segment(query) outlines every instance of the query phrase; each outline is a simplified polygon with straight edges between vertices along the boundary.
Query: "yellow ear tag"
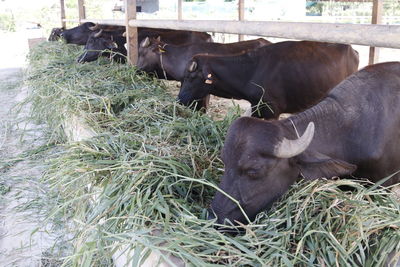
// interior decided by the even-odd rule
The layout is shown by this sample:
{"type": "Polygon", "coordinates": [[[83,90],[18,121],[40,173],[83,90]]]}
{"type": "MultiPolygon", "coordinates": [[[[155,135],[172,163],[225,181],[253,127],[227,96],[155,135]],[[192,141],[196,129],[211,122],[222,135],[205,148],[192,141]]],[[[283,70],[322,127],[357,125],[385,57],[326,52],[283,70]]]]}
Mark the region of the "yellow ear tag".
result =
{"type": "Polygon", "coordinates": [[[213,75],[209,74],[208,73],[207,78],[205,81],[206,84],[211,84],[214,82],[210,79],[212,76],[213,75]]]}
{"type": "Polygon", "coordinates": [[[161,46],[157,47],[159,48],[159,52],[162,53],[166,52],[166,50],[164,50],[161,46]]]}

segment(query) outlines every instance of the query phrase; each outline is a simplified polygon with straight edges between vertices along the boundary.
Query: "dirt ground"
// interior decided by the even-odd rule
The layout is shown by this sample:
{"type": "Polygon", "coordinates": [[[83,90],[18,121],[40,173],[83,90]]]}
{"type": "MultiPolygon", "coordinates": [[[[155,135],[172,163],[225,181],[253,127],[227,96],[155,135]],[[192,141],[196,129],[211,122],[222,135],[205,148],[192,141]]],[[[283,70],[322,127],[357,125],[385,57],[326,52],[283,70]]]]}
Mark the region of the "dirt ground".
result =
{"type": "MultiPolygon", "coordinates": [[[[40,205],[35,201],[42,195],[46,195],[46,190],[39,181],[44,167],[33,159],[23,158],[24,154],[33,149],[38,148],[46,142],[40,126],[25,121],[29,107],[25,106],[17,113],[16,105],[26,98],[28,90],[23,83],[23,74],[25,66],[25,58],[27,50],[27,41],[22,34],[9,34],[6,36],[2,35],[1,38],[9,38],[9,41],[0,43],[0,56],[2,60],[0,64],[0,267],[7,266],[24,266],[28,267],[41,266],[52,266],[46,258],[55,241],[58,237],[55,231],[45,228],[42,223],[44,216],[40,205]]],[[[52,227],[49,223],[46,227],[52,227]]]]}
{"type": "Polygon", "coordinates": [[[44,218],[33,203],[37,197],[45,192],[38,180],[42,176],[43,168],[34,161],[27,159],[14,161],[26,152],[38,147],[44,143],[42,132],[39,126],[29,123],[21,122],[26,115],[27,107],[23,108],[22,112],[17,115],[13,108],[18,103],[22,101],[27,95],[27,88],[22,85],[22,69],[18,68],[0,70],[0,151],[0,266],[43,266],[42,259],[48,249],[53,245],[55,238],[43,228],[41,222],[44,218]]]}
{"type": "MultiPolygon", "coordinates": [[[[210,94],[210,98],[209,107],[207,113],[211,115],[215,119],[222,119],[225,115],[227,113],[228,109],[237,106],[242,110],[242,113],[245,113],[251,106],[249,102],[245,100],[234,100],[221,98],[211,95],[210,94]]],[[[180,82],[176,81],[164,81],[167,87],[167,89],[173,96],[177,97],[179,92],[180,86],[180,82]]]]}

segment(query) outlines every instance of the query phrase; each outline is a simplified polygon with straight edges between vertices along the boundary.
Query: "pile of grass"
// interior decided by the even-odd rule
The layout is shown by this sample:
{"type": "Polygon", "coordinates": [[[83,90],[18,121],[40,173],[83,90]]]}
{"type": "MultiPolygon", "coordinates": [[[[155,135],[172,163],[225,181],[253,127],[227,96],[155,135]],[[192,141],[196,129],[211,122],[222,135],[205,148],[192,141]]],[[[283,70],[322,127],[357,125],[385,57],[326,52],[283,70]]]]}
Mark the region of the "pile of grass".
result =
{"type": "MultiPolygon", "coordinates": [[[[107,60],[102,58],[94,64],[76,64],[76,58],[83,52],[81,47],[73,45],[67,45],[60,42],[49,42],[35,48],[30,54],[28,59],[30,64],[26,82],[33,91],[27,101],[32,104],[32,118],[38,122],[43,122],[47,123],[52,132],[51,141],[62,142],[67,142],[63,123],[73,115],[83,119],[84,121],[93,122],[93,117],[101,117],[104,115],[117,114],[138,97],[144,97],[152,91],[156,95],[165,90],[160,83],[145,76],[137,76],[135,68],[120,64],[112,64],[107,60]]],[[[95,118],[95,125],[100,120],[95,118]]]]}
{"type": "Polygon", "coordinates": [[[112,262],[112,255],[119,249],[134,250],[131,255],[134,266],[152,251],[162,252],[167,262],[169,253],[194,266],[218,265],[230,266],[383,266],[387,255],[394,250],[400,251],[400,206],[394,196],[385,189],[350,180],[321,180],[298,183],[267,213],[261,213],[253,223],[247,226],[245,235],[232,236],[216,231],[212,221],[206,220],[207,209],[217,189],[218,180],[224,170],[219,155],[227,129],[239,113],[232,109],[223,120],[214,121],[207,115],[198,113],[176,104],[159,81],[137,74],[135,68],[110,63],[104,60],[82,65],[75,64],[75,58],[81,51],[77,48],[58,43],[49,43],[41,46],[31,54],[28,80],[33,90],[30,100],[34,118],[47,123],[52,131],[51,141],[66,142],[63,132],[63,121],[73,114],[79,114],[94,128],[98,135],[88,140],[66,144],[49,159],[47,172],[43,179],[52,189],[54,207],[50,218],[68,218],[74,227],[73,253],[65,259],[65,263],[77,266],[109,266],[112,262]],[[344,185],[354,189],[345,191],[339,188],[344,185]]]}

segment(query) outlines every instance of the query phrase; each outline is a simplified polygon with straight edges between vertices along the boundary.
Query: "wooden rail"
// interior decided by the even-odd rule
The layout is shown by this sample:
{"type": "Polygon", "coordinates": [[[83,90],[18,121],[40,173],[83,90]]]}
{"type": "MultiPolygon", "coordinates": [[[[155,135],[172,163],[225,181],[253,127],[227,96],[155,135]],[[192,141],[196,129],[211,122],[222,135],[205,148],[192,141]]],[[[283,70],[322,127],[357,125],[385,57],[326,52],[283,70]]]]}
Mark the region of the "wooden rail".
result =
{"type": "Polygon", "coordinates": [[[216,32],[262,36],[313,41],[353,44],[369,46],[393,48],[400,48],[400,26],[394,25],[367,25],[345,24],[319,23],[283,22],[251,21],[216,21],[194,20],[186,20],[182,21],[174,20],[129,20],[129,26],[134,27],[164,28],[171,29],[216,32]]]}
{"type": "Polygon", "coordinates": [[[62,21],[69,22],[73,22],[77,23],[82,22],[82,23],[87,22],[91,22],[106,25],[127,26],[126,25],[125,20],[120,19],[122,20],[104,19],[80,19],[82,20],[76,19],[65,19],[62,21]]]}

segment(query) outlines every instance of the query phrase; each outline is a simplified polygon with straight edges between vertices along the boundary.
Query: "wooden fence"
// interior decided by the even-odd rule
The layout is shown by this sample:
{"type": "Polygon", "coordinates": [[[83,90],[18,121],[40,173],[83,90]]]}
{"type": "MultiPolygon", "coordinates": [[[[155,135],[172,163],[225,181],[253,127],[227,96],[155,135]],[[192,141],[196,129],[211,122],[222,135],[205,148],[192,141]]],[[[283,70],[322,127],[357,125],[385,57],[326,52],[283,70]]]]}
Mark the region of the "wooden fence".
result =
{"type": "MultiPolygon", "coordinates": [[[[374,25],[382,23],[383,4],[383,0],[372,0],[373,6],[371,24],[349,24],[327,23],[297,22],[248,21],[244,21],[245,0],[238,0],[238,21],[221,21],[199,20],[182,20],[182,0],[178,0],[178,9],[177,20],[136,20],[136,0],[125,0],[125,20],[110,20],[86,19],[85,15],[84,0],[78,0],[79,12],[79,22],[81,23],[89,21],[101,24],[126,26],[127,31],[128,59],[131,64],[135,64],[137,60],[137,27],[162,28],[226,33],[239,34],[239,39],[243,41],[243,35],[253,35],[269,37],[339,43],[352,44],[370,46],[369,64],[373,64],[377,59],[378,53],[375,47],[397,48],[400,49],[400,26],[396,25],[374,25]]],[[[65,17],[64,0],[61,0],[61,14],[63,26],[65,23],[65,17]]]]}

